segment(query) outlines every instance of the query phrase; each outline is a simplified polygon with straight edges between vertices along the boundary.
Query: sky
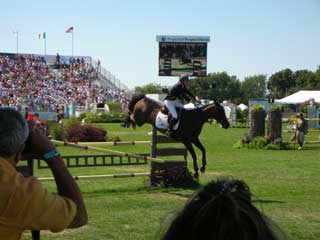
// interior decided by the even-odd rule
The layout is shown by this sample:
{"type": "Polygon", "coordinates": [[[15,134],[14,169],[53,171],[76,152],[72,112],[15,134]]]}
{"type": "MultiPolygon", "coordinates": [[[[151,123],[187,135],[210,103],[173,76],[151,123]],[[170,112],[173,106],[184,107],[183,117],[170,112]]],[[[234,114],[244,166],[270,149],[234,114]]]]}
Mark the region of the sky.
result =
{"type": "Polygon", "coordinates": [[[266,1],[252,0],[189,0],[143,0],[139,1],[119,0],[62,1],[58,0],[52,1],[35,0],[29,1],[10,0],[1,2],[0,25],[0,52],[16,52],[16,40],[12,31],[19,31],[19,52],[26,53],[44,54],[44,41],[37,38],[39,33],[46,32],[47,36],[47,54],[71,55],[71,34],[64,33],[67,28],[74,26],[74,55],[90,56],[95,60],[100,59],[102,65],[119,79],[122,83],[131,88],[152,83],[169,86],[177,82],[177,77],[158,77],[158,43],[155,35],[177,35],[210,36],[211,40],[208,45],[208,60],[207,73],[225,71],[230,75],[236,75],[241,81],[247,76],[258,74],[265,74],[269,76],[277,71],[287,68],[294,70],[303,69],[315,71],[320,64],[320,0],[270,0],[266,1]]]}

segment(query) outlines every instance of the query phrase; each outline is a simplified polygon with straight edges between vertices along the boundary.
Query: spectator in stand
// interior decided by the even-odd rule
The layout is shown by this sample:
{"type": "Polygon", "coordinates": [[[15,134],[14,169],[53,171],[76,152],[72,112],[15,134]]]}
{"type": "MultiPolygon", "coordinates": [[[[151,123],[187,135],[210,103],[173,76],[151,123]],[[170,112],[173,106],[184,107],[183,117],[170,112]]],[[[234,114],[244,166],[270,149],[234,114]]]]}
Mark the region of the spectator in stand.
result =
{"type": "Polygon", "coordinates": [[[106,99],[113,101],[120,101],[118,97],[123,93],[96,86],[92,82],[97,76],[96,70],[89,64],[71,58],[69,63],[61,64],[59,53],[56,60],[59,60],[59,69],[54,71],[42,62],[41,58],[34,58],[29,55],[17,55],[15,60],[11,59],[6,56],[0,56],[0,97],[2,106],[8,106],[20,109],[26,106],[32,111],[55,111],[55,105],[63,98],[65,102],[75,101],[77,105],[84,106],[87,100],[93,102],[95,98],[106,99]]]}
{"type": "Polygon", "coordinates": [[[60,61],[60,56],[57,52],[56,59],[56,63],[58,63],[59,65],[60,61]]]}
{"type": "Polygon", "coordinates": [[[101,71],[101,64],[100,59],[98,59],[97,64],[97,77],[98,75],[101,71]]]}
{"type": "Polygon", "coordinates": [[[271,240],[284,239],[285,237],[281,230],[253,205],[252,200],[252,194],[246,184],[240,180],[222,179],[210,182],[192,196],[185,206],[173,220],[161,240],[240,240],[271,240]]]}
{"type": "Polygon", "coordinates": [[[1,135],[0,142],[0,223],[0,239],[12,240],[20,239],[23,231],[28,229],[37,230],[47,229],[53,232],[59,232],[66,228],[75,228],[83,226],[87,223],[87,214],[84,202],[79,189],[75,181],[69,172],[55,147],[48,138],[37,129],[30,125],[31,133],[29,133],[29,128],[26,121],[19,112],[9,108],[0,108],[0,131],[1,135]],[[15,168],[21,158],[28,159],[43,159],[48,165],[52,172],[55,179],[58,190],[58,194],[51,194],[42,185],[39,180],[34,177],[28,177],[24,178],[15,168]]]}

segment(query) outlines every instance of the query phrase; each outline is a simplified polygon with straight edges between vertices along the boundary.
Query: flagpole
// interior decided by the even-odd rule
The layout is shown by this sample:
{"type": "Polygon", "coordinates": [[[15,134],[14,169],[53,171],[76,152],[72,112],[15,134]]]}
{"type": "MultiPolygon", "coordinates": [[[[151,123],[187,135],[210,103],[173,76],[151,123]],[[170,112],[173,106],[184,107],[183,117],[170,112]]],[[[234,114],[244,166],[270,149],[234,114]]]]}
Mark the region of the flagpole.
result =
{"type": "Polygon", "coordinates": [[[44,48],[45,58],[46,56],[46,38],[45,36],[44,43],[44,48]]]}
{"type": "Polygon", "coordinates": [[[74,29],[72,29],[72,58],[74,55],[74,29]]]}
{"type": "Polygon", "coordinates": [[[18,54],[19,50],[18,52],[18,47],[19,35],[19,31],[15,31],[13,32],[16,38],[16,54],[18,54]]]}
{"type": "Polygon", "coordinates": [[[18,46],[19,38],[19,33],[17,30],[16,34],[17,32],[16,45],[17,51],[16,49],[18,55],[19,52],[19,46],[18,48],[19,44],[18,46]]]}

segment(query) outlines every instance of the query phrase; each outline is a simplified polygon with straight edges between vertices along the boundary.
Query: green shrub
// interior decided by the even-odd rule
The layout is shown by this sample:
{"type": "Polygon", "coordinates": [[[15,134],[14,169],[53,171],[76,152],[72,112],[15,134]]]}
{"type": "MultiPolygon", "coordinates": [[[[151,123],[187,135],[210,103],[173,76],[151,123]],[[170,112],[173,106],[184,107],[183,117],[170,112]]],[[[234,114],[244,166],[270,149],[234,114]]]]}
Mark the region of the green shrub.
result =
{"type": "Polygon", "coordinates": [[[277,110],[281,110],[281,106],[278,104],[272,104],[270,108],[271,111],[277,110]]]}
{"type": "Polygon", "coordinates": [[[237,109],[236,112],[237,118],[237,122],[242,123],[247,123],[248,113],[248,109],[244,109],[242,112],[240,109],[237,109]]]}
{"type": "Polygon", "coordinates": [[[279,143],[269,143],[265,148],[265,149],[270,150],[281,150],[290,149],[290,144],[285,142],[281,142],[279,143]]]}
{"type": "Polygon", "coordinates": [[[243,148],[243,144],[241,140],[238,141],[232,146],[237,149],[243,148]]]}
{"type": "Polygon", "coordinates": [[[253,149],[263,149],[268,143],[267,139],[266,139],[262,137],[255,137],[252,141],[248,143],[248,148],[253,149]]]}
{"type": "Polygon", "coordinates": [[[79,117],[81,120],[85,118],[86,118],[86,117],[88,113],[86,112],[81,112],[79,117]]]}
{"type": "Polygon", "coordinates": [[[259,111],[264,110],[264,106],[261,104],[256,104],[252,105],[251,109],[252,107],[252,110],[259,111]]]}
{"type": "Polygon", "coordinates": [[[67,134],[65,129],[63,125],[58,123],[50,123],[49,127],[48,125],[50,135],[52,139],[62,141],[66,141],[67,139],[67,134]]]}
{"type": "Polygon", "coordinates": [[[245,134],[243,138],[239,141],[235,143],[233,147],[238,149],[243,148],[256,149],[275,150],[279,150],[288,149],[290,148],[289,143],[283,142],[281,138],[275,139],[272,142],[270,137],[259,137],[259,136],[252,139],[252,138],[249,134],[245,134]]]}
{"type": "Polygon", "coordinates": [[[49,129],[59,124],[57,121],[50,120],[49,119],[46,123],[48,129],[51,130],[49,129]]]}
{"type": "Polygon", "coordinates": [[[118,113],[122,112],[121,109],[121,103],[117,102],[113,103],[107,103],[109,107],[110,112],[113,113],[118,113]]]}
{"type": "Polygon", "coordinates": [[[236,117],[238,122],[243,122],[242,113],[242,111],[241,110],[237,108],[236,111],[236,117]]]}
{"type": "Polygon", "coordinates": [[[303,107],[302,105],[301,112],[305,115],[303,116],[307,116],[308,110],[308,105],[304,105],[303,107]]]}
{"type": "Polygon", "coordinates": [[[247,108],[243,110],[242,113],[242,118],[246,121],[247,121],[249,110],[248,108],[247,108]]]}
{"type": "Polygon", "coordinates": [[[81,122],[79,118],[75,117],[70,117],[69,119],[65,119],[63,120],[63,124],[66,130],[76,125],[82,124],[81,123],[81,122]]]}
{"type": "Polygon", "coordinates": [[[236,125],[234,126],[231,127],[233,128],[248,128],[248,127],[246,122],[236,122],[236,125]]]}
{"type": "Polygon", "coordinates": [[[121,138],[119,136],[113,135],[111,135],[107,137],[107,141],[114,142],[121,142],[121,138]]]}
{"type": "Polygon", "coordinates": [[[126,116],[122,113],[112,113],[101,112],[97,113],[93,113],[87,114],[86,118],[84,118],[84,122],[87,123],[119,123],[123,122],[126,116]]]}

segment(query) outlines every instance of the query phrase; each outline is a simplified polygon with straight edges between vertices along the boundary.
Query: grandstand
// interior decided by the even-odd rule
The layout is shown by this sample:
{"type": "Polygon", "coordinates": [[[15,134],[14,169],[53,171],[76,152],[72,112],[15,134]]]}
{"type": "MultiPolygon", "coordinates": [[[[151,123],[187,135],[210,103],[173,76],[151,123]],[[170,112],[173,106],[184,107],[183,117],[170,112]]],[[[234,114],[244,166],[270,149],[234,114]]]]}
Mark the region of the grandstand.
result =
{"type": "Polygon", "coordinates": [[[21,111],[27,108],[32,112],[38,111],[55,112],[64,111],[65,106],[72,104],[76,106],[84,106],[91,103],[102,103],[122,101],[130,90],[113,75],[101,66],[99,61],[94,61],[91,57],[85,56],[70,56],[50,55],[24,54],[0,53],[0,106],[4,107],[6,106],[15,108],[21,111]]]}

